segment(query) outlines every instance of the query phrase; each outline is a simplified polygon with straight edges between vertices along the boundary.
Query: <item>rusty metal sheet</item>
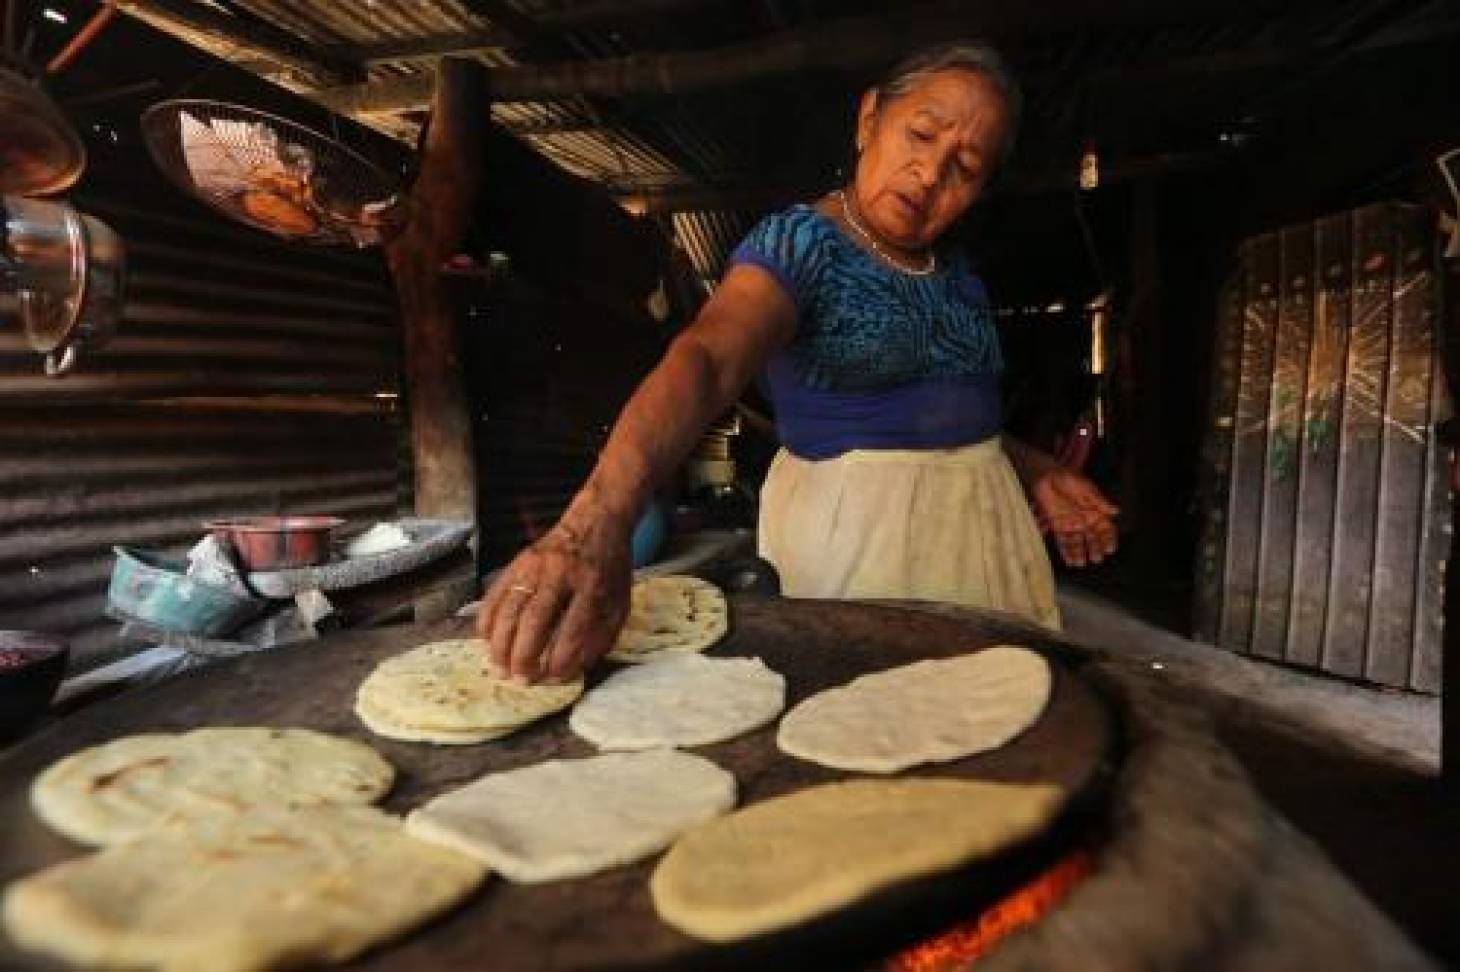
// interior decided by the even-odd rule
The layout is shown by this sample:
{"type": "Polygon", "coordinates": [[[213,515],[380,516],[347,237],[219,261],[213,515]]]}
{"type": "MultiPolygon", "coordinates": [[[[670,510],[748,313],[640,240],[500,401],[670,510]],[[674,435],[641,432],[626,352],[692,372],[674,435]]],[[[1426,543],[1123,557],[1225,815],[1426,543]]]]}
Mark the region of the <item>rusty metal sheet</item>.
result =
{"type": "Polygon", "coordinates": [[[161,198],[156,206],[137,208],[119,194],[91,192],[77,202],[121,232],[128,245],[132,281],[117,337],[103,348],[83,353],[77,372],[58,380],[43,376],[40,362],[14,328],[0,328],[0,559],[0,627],[46,629],[72,638],[75,665],[88,668],[121,650],[103,613],[113,543],[180,551],[199,537],[203,520],[230,514],[325,512],[365,519],[393,517],[401,507],[401,483],[409,480],[409,455],[402,452],[398,411],[399,336],[392,291],[378,256],[287,246],[161,198]]]}
{"type": "Polygon", "coordinates": [[[1312,330],[1301,426],[1296,538],[1286,657],[1298,664],[1317,666],[1321,657],[1328,603],[1334,531],[1337,527],[1334,502],[1338,467],[1338,439],[1340,396],[1348,333],[1351,271],[1351,219],[1347,213],[1320,220],[1316,225],[1312,330]]]}
{"type": "Polygon", "coordinates": [[[1373,588],[1375,517],[1380,471],[1384,384],[1388,362],[1393,280],[1393,225],[1383,207],[1367,207],[1354,213],[1353,280],[1349,345],[1345,366],[1337,493],[1335,498],[1336,516],[1343,526],[1335,532],[1332,583],[1340,596],[1330,599],[1322,668],[1355,678],[1363,675],[1373,588]]]}
{"type": "Polygon", "coordinates": [[[1234,333],[1239,326],[1234,307],[1221,312],[1215,370],[1214,422],[1207,441],[1207,527],[1198,561],[1198,619],[1222,647],[1390,686],[1434,693],[1439,689],[1444,564],[1449,550],[1451,510],[1445,449],[1436,440],[1435,427],[1452,409],[1435,325],[1439,304],[1433,260],[1432,223],[1424,209],[1378,203],[1248,240],[1241,248],[1242,273],[1233,283],[1243,307],[1240,351],[1234,333]],[[1221,423],[1226,393],[1237,386],[1231,438],[1221,423]],[[1219,586],[1213,566],[1219,550],[1224,567],[1219,586]],[[1221,461],[1230,454],[1231,466],[1222,485],[1221,461]]]}
{"type": "Polygon", "coordinates": [[[1416,632],[1418,592],[1423,572],[1418,557],[1426,518],[1425,487],[1431,396],[1436,360],[1433,337],[1435,290],[1429,227],[1433,224],[1428,209],[1395,208],[1394,288],[1390,296],[1390,348],[1384,376],[1382,450],[1376,514],[1373,603],[1370,613],[1364,677],[1388,685],[1408,685],[1416,632]]]}
{"type": "MultiPolygon", "coordinates": [[[[1446,572],[1453,553],[1454,501],[1451,490],[1451,446],[1435,441],[1433,432],[1427,449],[1421,503],[1425,513],[1418,553],[1418,573],[1414,651],[1409,674],[1409,688],[1422,692],[1441,695],[1444,680],[1446,572]]],[[[1439,273],[1434,284],[1440,295],[1429,315],[1435,359],[1430,392],[1428,415],[1431,430],[1452,416],[1450,357],[1460,321],[1460,301],[1451,296],[1460,294],[1449,287],[1439,273]]],[[[1460,660],[1450,659],[1453,670],[1460,671],[1460,660]]],[[[1460,752],[1447,746],[1445,752],[1460,752]]]]}
{"type": "Polygon", "coordinates": [[[1210,644],[1218,643],[1222,615],[1226,556],[1235,419],[1244,310],[1243,289],[1237,281],[1228,281],[1220,292],[1210,407],[1210,423],[1207,428],[1198,474],[1198,489],[1202,520],[1196,560],[1193,627],[1197,639],[1210,644]]]}
{"type": "Polygon", "coordinates": [[[1263,482],[1266,472],[1268,410],[1278,306],[1278,236],[1268,234],[1242,244],[1240,275],[1245,296],[1235,410],[1222,616],[1217,644],[1243,651],[1251,644],[1256,604],[1263,482]]]}
{"type": "Polygon", "coordinates": [[[1313,328],[1313,230],[1307,224],[1280,232],[1278,282],[1279,302],[1273,345],[1273,365],[1267,405],[1265,475],[1262,499],[1255,614],[1251,650],[1257,654],[1281,658],[1285,648],[1293,583],[1301,436],[1311,332],[1313,328]]]}
{"type": "Polygon", "coordinates": [[[220,516],[286,512],[324,512],[365,519],[393,517],[398,507],[394,419],[386,414],[349,416],[248,411],[202,411],[186,407],[139,403],[97,408],[4,409],[0,437],[0,524],[7,541],[0,549],[0,627],[46,630],[74,638],[77,664],[87,665],[108,655],[115,627],[101,617],[113,543],[180,551],[200,537],[202,521],[220,516]]]}

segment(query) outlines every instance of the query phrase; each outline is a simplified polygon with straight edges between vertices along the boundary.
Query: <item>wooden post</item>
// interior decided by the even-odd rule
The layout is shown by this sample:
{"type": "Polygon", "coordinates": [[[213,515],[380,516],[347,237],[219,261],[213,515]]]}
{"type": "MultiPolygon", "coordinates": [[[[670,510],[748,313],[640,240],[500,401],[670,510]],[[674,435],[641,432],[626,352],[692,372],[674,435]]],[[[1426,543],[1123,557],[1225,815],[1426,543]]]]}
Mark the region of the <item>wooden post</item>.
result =
{"type": "Polygon", "coordinates": [[[1158,237],[1157,183],[1154,178],[1137,181],[1132,187],[1133,223],[1130,242],[1129,303],[1120,351],[1127,369],[1122,404],[1125,446],[1121,472],[1123,516],[1134,533],[1126,557],[1134,568],[1164,569],[1161,553],[1161,495],[1167,450],[1163,437],[1163,413],[1160,406],[1164,339],[1160,317],[1160,253],[1158,237]]]}
{"type": "MultiPolygon", "coordinates": [[[[1446,565],[1443,602],[1441,748],[1442,779],[1452,793],[1460,795],[1460,419],[1453,418],[1442,425],[1443,437],[1450,458],[1452,518],[1448,560],[1446,565]]],[[[1439,331],[1436,342],[1452,395],[1460,391],[1460,260],[1442,263],[1439,331]]]]}
{"type": "MultiPolygon", "coordinates": [[[[423,140],[419,177],[412,191],[410,224],[386,249],[400,304],[404,337],[406,392],[415,475],[415,504],[418,515],[476,520],[476,480],[471,420],[462,368],[460,329],[439,267],[460,245],[475,207],[481,181],[488,99],[485,71],[475,62],[446,58],[438,66],[431,118],[423,140]]],[[[449,607],[442,597],[434,604],[423,602],[417,605],[418,621],[449,607]]]]}
{"type": "MultiPolygon", "coordinates": [[[[1449,559],[1446,564],[1443,612],[1441,731],[1441,779],[1450,791],[1460,795],[1460,538],[1452,525],[1449,559]]],[[[1452,523],[1460,523],[1460,457],[1456,456],[1457,447],[1451,446],[1452,523]]]]}

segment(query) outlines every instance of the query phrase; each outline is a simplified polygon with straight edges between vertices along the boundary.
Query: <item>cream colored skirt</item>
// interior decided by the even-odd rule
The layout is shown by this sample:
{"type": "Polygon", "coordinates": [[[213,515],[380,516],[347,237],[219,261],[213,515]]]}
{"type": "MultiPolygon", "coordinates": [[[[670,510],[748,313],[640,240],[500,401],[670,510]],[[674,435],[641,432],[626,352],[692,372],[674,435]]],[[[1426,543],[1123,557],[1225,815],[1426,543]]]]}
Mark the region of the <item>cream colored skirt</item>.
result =
{"type": "Polygon", "coordinates": [[[776,455],[761,494],[758,539],[760,555],[776,567],[786,596],[834,598],[913,598],[1009,612],[1054,628],[1061,626],[1050,562],[1022,488],[998,439],[949,450],[855,450],[829,460],[807,461],[782,450],[776,455]]]}

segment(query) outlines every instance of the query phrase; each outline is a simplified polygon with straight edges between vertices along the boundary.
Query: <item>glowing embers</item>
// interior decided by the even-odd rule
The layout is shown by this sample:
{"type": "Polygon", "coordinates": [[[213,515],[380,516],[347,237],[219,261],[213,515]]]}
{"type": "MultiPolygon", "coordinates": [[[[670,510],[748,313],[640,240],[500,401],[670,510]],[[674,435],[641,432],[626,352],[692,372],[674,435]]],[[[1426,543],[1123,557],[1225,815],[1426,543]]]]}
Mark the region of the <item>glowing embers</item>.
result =
{"type": "Polygon", "coordinates": [[[1011,933],[1038,921],[1060,903],[1077,884],[1093,871],[1095,863],[1094,853],[1080,848],[1063,858],[1051,868],[974,917],[898,954],[886,962],[880,972],[943,972],[957,968],[986,954],[1011,933]]]}

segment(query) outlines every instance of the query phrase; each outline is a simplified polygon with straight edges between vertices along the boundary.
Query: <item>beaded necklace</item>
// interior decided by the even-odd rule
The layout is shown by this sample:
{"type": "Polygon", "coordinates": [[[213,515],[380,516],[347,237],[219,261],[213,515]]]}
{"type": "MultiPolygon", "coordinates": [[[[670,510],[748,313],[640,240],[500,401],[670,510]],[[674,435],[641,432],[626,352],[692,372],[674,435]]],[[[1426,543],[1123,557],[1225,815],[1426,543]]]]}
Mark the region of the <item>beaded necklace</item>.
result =
{"type": "Polygon", "coordinates": [[[900,260],[887,253],[867,230],[862,227],[853,214],[845,190],[838,190],[834,193],[839,199],[844,216],[848,224],[874,251],[884,261],[900,272],[915,276],[926,276],[935,272],[937,268],[936,254],[929,250],[926,267],[920,268],[908,267],[900,260]]]}

